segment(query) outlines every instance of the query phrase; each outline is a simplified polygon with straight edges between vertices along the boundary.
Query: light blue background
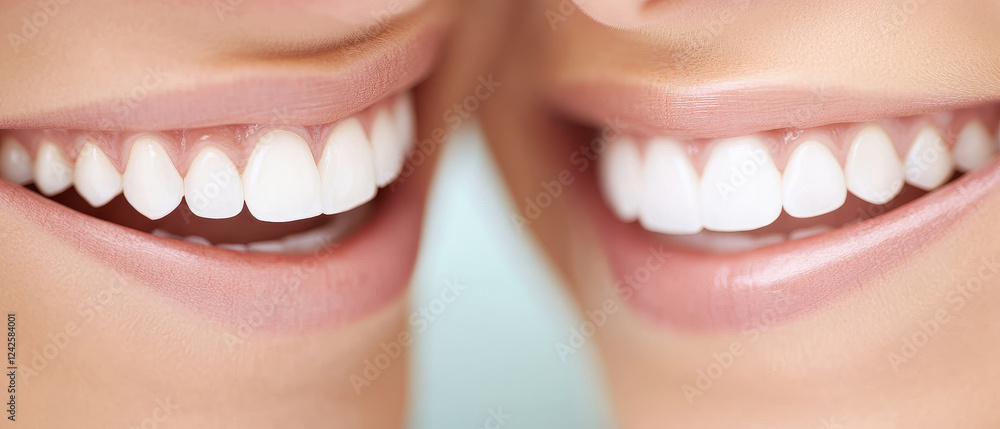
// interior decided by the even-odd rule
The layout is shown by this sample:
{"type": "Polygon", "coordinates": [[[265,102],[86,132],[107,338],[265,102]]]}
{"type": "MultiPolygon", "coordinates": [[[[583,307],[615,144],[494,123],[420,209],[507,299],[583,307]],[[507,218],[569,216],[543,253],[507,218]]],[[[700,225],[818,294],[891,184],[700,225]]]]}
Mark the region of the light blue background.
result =
{"type": "Polygon", "coordinates": [[[420,429],[483,428],[492,410],[511,416],[503,428],[608,428],[606,410],[597,381],[593,350],[585,349],[563,362],[555,350],[556,342],[565,342],[576,319],[558,280],[531,234],[518,232],[509,219],[514,208],[477,127],[471,125],[459,131],[445,148],[432,187],[412,297],[414,308],[425,306],[439,297],[450,281],[465,287],[460,296],[445,307],[424,331],[415,333],[412,379],[411,428],[420,429]]]}

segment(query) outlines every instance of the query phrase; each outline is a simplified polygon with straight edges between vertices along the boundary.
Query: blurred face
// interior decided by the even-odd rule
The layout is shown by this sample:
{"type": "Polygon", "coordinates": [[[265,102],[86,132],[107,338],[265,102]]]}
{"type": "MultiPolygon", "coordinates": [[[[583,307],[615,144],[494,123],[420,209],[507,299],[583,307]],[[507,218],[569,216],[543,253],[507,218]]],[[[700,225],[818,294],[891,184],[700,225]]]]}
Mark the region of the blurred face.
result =
{"type": "Polygon", "coordinates": [[[990,404],[1000,387],[988,374],[997,372],[995,332],[987,327],[997,324],[1000,243],[997,239],[1000,171],[994,161],[1000,117],[1000,6],[996,2],[850,1],[836,3],[781,1],[538,1],[524,4],[525,29],[512,38],[502,75],[506,87],[484,111],[484,126],[519,206],[511,221],[538,234],[580,305],[582,321],[556,350],[566,353],[590,340],[599,347],[618,420],[622,427],[736,427],[750,422],[769,427],[936,427],[952,425],[959,414],[967,426],[996,426],[998,417],[990,404]]]}
{"type": "Polygon", "coordinates": [[[311,427],[335,421],[354,427],[399,427],[402,419],[409,337],[404,293],[414,262],[428,177],[444,138],[469,117],[454,104],[476,92],[482,59],[473,44],[490,44],[486,37],[451,38],[467,25],[455,18],[475,4],[436,0],[311,1],[237,1],[71,2],[6,2],[0,15],[6,43],[0,50],[0,267],[4,306],[16,327],[20,421],[45,418],[47,426],[129,427],[168,423],[177,427],[277,427],[311,427]]]}

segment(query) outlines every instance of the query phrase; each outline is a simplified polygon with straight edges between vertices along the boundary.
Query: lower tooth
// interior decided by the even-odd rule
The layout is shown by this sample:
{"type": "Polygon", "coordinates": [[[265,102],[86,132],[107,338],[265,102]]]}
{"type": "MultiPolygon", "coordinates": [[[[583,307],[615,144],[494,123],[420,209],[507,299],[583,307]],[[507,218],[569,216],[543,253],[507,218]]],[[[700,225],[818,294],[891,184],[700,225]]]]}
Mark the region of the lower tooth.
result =
{"type": "Polygon", "coordinates": [[[198,236],[189,236],[184,239],[184,240],[191,243],[207,246],[211,246],[212,244],[206,239],[202,237],[198,236]]]}
{"type": "Polygon", "coordinates": [[[779,233],[768,234],[763,236],[744,233],[722,232],[704,231],[694,235],[678,236],[671,237],[671,241],[696,249],[715,252],[740,252],[752,250],[786,241],[785,236],[779,233]]]}
{"type": "Polygon", "coordinates": [[[223,244],[215,245],[218,247],[230,250],[241,252],[247,252],[248,250],[247,246],[243,244],[232,244],[227,243],[223,244]]]}
{"type": "Polygon", "coordinates": [[[794,230],[789,233],[789,240],[796,240],[806,238],[833,230],[834,228],[830,226],[824,225],[816,225],[818,226],[807,227],[794,230]]]}
{"type": "Polygon", "coordinates": [[[282,242],[274,240],[272,241],[256,242],[247,244],[248,251],[256,253],[267,253],[276,254],[285,253],[285,248],[282,242]]]}

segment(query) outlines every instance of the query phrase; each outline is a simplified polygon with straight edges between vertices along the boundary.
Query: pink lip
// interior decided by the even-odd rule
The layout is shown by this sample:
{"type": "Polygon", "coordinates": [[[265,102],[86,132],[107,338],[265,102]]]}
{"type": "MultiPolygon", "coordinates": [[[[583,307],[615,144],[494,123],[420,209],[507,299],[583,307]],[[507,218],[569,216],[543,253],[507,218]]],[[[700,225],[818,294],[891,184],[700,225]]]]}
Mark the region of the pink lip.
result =
{"type": "Polygon", "coordinates": [[[641,85],[622,83],[585,83],[554,84],[548,98],[560,109],[574,118],[598,125],[613,120],[638,131],[698,138],[724,138],[783,128],[807,128],[830,124],[860,122],[965,108],[1000,101],[1000,97],[943,97],[939,95],[888,97],[884,94],[868,94],[854,90],[833,88],[789,88],[785,86],[753,86],[724,83],[690,88],[651,84],[641,85]]]}
{"type": "Polygon", "coordinates": [[[428,173],[423,169],[392,192],[383,192],[375,217],[344,242],[312,255],[272,255],[243,253],[157,237],[78,213],[22,187],[0,180],[0,201],[50,235],[61,238],[68,245],[134,282],[146,285],[182,306],[214,319],[237,325],[248,324],[256,329],[280,331],[300,331],[342,325],[365,315],[396,297],[406,288],[416,255],[424,196],[428,173]]]}
{"type": "Polygon", "coordinates": [[[990,165],[886,214],[815,236],[741,253],[709,254],[671,245],[634,224],[625,224],[616,219],[600,198],[594,178],[588,177],[580,194],[593,220],[618,282],[615,287],[620,296],[647,319],[670,326],[695,331],[732,331],[758,324],[768,325],[806,315],[863,286],[871,279],[902,262],[913,251],[946,233],[953,224],[976,209],[976,205],[1000,184],[1000,159],[990,165]]]}
{"type": "Polygon", "coordinates": [[[328,73],[291,77],[287,69],[261,70],[246,73],[239,78],[213,82],[210,75],[197,85],[175,90],[151,93],[138,99],[114,99],[63,108],[58,110],[0,117],[0,129],[45,128],[104,130],[142,130],[147,131],[200,128],[236,124],[289,125],[313,125],[333,122],[363,110],[383,97],[412,87],[428,75],[436,63],[442,39],[446,33],[442,24],[426,24],[414,37],[399,41],[394,47],[351,63],[349,67],[328,73]]]}

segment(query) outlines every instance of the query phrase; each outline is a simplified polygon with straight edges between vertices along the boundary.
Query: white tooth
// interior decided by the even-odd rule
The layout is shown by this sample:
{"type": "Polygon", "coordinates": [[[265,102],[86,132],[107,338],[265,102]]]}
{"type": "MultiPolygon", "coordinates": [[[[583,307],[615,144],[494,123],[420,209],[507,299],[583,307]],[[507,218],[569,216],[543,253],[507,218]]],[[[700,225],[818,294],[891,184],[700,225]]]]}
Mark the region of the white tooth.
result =
{"type": "Polygon", "coordinates": [[[123,191],[122,176],[103,152],[95,145],[88,142],[83,145],[76,160],[74,171],[74,182],[77,192],[90,204],[94,207],[100,207],[106,204],[123,191]]]}
{"type": "Polygon", "coordinates": [[[55,144],[48,141],[42,141],[39,146],[35,159],[34,174],[34,181],[40,192],[46,196],[50,196],[58,194],[66,190],[72,185],[73,179],[73,167],[66,158],[62,155],[61,151],[55,144]]]}
{"type": "Polygon", "coordinates": [[[703,172],[701,186],[702,218],[706,229],[726,232],[752,230],[771,224],[780,214],[782,209],[781,176],[763,143],[756,137],[748,136],[717,141],[703,172]]]}
{"type": "Polygon", "coordinates": [[[416,121],[412,96],[407,92],[398,96],[395,102],[393,115],[395,119],[397,136],[403,144],[404,152],[404,156],[414,144],[416,136],[416,131],[415,127],[416,121]]]}
{"type": "Polygon", "coordinates": [[[184,238],[184,241],[205,246],[212,246],[211,242],[205,238],[198,236],[189,236],[184,238]]]}
{"type": "Polygon", "coordinates": [[[318,165],[318,169],[322,184],[323,213],[334,214],[350,210],[372,199],[377,191],[374,160],[370,144],[360,121],[354,117],[338,124],[330,134],[318,165]]]}
{"type": "Polygon", "coordinates": [[[335,238],[335,232],[325,228],[317,228],[317,229],[291,235],[286,237],[281,240],[283,246],[286,252],[291,253],[309,253],[323,248],[331,244],[335,238]]]}
{"type": "Polygon", "coordinates": [[[958,137],[953,151],[955,164],[958,170],[965,172],[975,170],[985,165],[992,160],[996,152],[996,146],[990,137],[990,133],[982,123],[976,120],[972,120],[965,125],[958,137]]]}
{"type": "Polygon", "coordinates": [[[954,165],[951,153],[939,133],[932,127],[925,127],[917,136],[907,154],[904,163],[906,182],[923,190],[934,190],[951,178],[954,172],[954,165]]]}
{"type": "Polygon", "coordinates": [[[125,198],[137,211],[150,219],[154,220],[162,218],[173,211],[179,204],[184,194],[183,180],[174,165],[172,160],[163,147],[155,138],[145,136],[137,139],[131,146],[129,157],[123,176],[123,190],[125,198]]]}
{"type": "Polygon", "coordinates": [[[388,109],[383,108],[378,110],[373,121],[371,133],[371,143],[373,151],[376,182],[379,187],[383,187],[395,179],[401,171],[404,159],[404,149],[397,134],[397,126],[394,122],[393,116],[388,109]]]}
{"type": "Polygon", "coordinates": [[[193,161],[184,179],[185,199],[193,214],[202,218],[215,219],[221,219],[233,217],[241,212],[244,204],[244,194],[242,180],[236,167],[226,154],[214,147],[208,146],[200,151],[193,161]]]}
{"type": "Polygon", "coordinates": [[[5,138],[0,145],[0,176],[9,181],[21,185],[25,185],[32,182],[32,160],[26,148],[17,141],[11,138],[5,138]]]}
{"type": "Polygon", "coordinates": [[[610,207],[623,222],[630,222],[636,220],[638,213],[643,184],[641,160],[639,152],[635,144],[630,139],[619,139],[611,142],[606,153],[599,164],[601,185],[610,207]]]}
{"type": "Polygon", "coordinates": [[[789,234],[789,240],[796,240],[806,238],[823,233],[833,230],[835,228],[825,225],[817,225],[815,226],[807,227],[793,230],[789,234]]]}
{"type": "Polygon", "coordinates": [[[185,237],[171,233],[162,229],[157,228],[152,231],[151,230],[151,234],[158,237],[179,240],[184,240],[185,237]]]}
{"type": "Polygon", "coordinates": [[[638,211],[639,221],[644,228],[651,231],[670,234],[694,234],[702,230],[699,195],[699,178],[682,146],[675,141],[667,139],[654,139],[649,142],[645,156],[645,161],[641,170],[644,176],[643,196],[638,211]]]}
{"type": "Polygon", "coordinates": [[[785,212],[794,217],[801,218],[815,217],[835,210],[843,205],[846,199],[847,191],[842,168],[830,150],[824,145],[815,141],[808,141],[795,148],[787,163],[782,178],[782,189],[783,205],[785,212]]]}
{"type": "Polygon", "coordinates": [[[275,240],[250,243],[247,246],[248,251],[259,253],[267,253],[276,254],[287,253],[284,245],[281,241],[275,240]]]}
{"type": "Polygon", "coordinates": [[[322,213],[322,205],[320,197],[321,182],[313,157],[305,140],[296,134],[281,130],[275,130],[267,133],[259,138],[242,175],[246,205],[253,216],[260,220],[272,222],[285,222],[313,217],[322,213]]]}
{"type": "Polygon", "coordinates": [[[884,204],[892,200],[902,189],[904,182],[904,169],[891,140],[882,128],[874,124],[861,130],[855,138],[848,153],[844,171],[848,190],[856,196],[863,200],[873,204],[884,204]]]}
{"type": "Polygon", "coordinates": [[[244,244],[231,244],[225,243],[227,244],[219,244],[215,246],[217,247],[224,248],[230,250],[241,252],[248,252],[248,247],[244,244]]]}
{"type": "Polygon", "coordinates": [[[778,233],[774,233],[761,236],[743,233],[738,233],[704,231],[695,235],[674,236],[669,239],[673,242],[678,243],[692,248],[714,252],[741,252],[781,243],[786,241],[785,235],[778,233]]]}

